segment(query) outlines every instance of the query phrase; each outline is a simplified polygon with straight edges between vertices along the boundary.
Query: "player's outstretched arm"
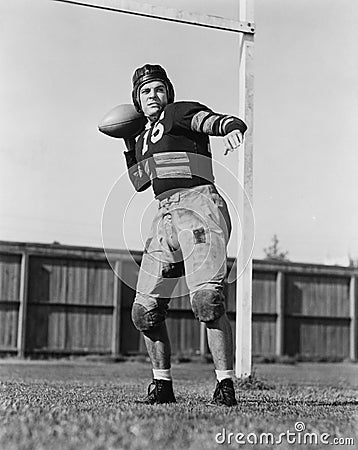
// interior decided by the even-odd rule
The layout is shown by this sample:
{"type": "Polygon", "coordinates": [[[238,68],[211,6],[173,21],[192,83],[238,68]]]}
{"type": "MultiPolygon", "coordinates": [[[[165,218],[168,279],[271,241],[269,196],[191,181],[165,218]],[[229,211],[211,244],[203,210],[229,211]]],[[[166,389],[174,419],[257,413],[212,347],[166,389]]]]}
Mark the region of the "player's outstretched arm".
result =
{"type": "Polygon", "coordinates": [[[210,136],[222,136],[224,139],[225,155],[229,152],[236,150],[243,143],[244,135],[247,129],[247,125],[239,118],[235,116],[228,115],[217,113],[205,106],[197,102],[177,102],[167,107],[167,111],[173,110],[174,120],[176,126],[196,132],[206,134],[210,136]]]}
{"type": "Polygon", "coordinates": [[[238,117],[225,115],[216,113],[210,110],[202,110],[194,115],[191,124],[192,130],[201,132],[213,136],[223,136],[225,151],[225,156],[230,152],[237,150],[243,142],[244,138],[244,134],[247,129],[246,124],[240,119],[238,117]]]}

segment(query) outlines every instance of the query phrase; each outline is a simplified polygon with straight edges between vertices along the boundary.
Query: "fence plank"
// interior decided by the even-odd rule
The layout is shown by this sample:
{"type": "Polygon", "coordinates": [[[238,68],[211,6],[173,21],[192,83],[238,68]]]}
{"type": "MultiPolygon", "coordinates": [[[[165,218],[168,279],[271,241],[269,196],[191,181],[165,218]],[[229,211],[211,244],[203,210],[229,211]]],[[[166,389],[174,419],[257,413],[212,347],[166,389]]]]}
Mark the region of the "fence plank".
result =
{"type": "Polygon", "coordinates": [[[120,281],[122,278],[122,264],[118,259],[115,263],[113,275],[114,286],[113,287],[113,300],[112,333],[112,341],[111,348],[113,356],[119,355],[121,350],[120,346],[121,332],[121,297],[120,281]]]}
{"type": "Polygon", "coordinates": [[[276,335],[275,344],[275,354],[280,357],[283,353],[283,343],[284,321],[284,275],[282,271],[277,272],[276,285],[276,312],[277,316],[276,321],[276,330],[275,337],[276,335]]]}
{"type": "Polygon", "coordinates": [[[206,331],[206,327],[205,323],[200,322],[200,355],[203,356],[206,354],[207,350],[206,331]]]}
{"type": "Polygon", "coordinates": [[[357,351],[357,322],[358,318],[357,303],[357,288],[356,290],[357,282],[357,278],[353,275],[350,280],[349,294],[350,314],[350,328],[349,333],[350,331],[349,340],[350,344],[349,345],[350,349],[349,353],[350,359],[355,360],[358,358],[357,351]]]}
{"type": "Polygon", "coordinates": [[[28,290],[29,256],[27,252],[22,253],[21,264],[20,287],[20,302],[18,318],[18,327],[17,344],[17,348],[18,356],[22,358],[25,356],[26,346],[26,332],[27,314],[28,290]]]}

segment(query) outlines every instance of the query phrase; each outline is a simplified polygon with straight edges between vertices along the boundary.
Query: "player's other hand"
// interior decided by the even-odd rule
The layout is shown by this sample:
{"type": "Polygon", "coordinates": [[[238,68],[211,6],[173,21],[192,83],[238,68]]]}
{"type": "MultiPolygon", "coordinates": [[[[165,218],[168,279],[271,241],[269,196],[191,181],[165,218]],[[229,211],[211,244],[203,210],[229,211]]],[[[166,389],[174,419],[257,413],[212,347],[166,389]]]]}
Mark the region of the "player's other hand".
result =
{"type": "Polygon", "coordinates": [[[242,133],[238,130],[234,130],[224,136],[225,155],[226,155],[230,152],[237,150],[243,142],[244,138],[242,133]]]}
{"type": "Polygon", "coordinates": [[[135,151],[135,146],[136,142],[134,138],[127,138],[129,139],[124,139],[125,144],[128,152],[131,151],[135,151]]]}

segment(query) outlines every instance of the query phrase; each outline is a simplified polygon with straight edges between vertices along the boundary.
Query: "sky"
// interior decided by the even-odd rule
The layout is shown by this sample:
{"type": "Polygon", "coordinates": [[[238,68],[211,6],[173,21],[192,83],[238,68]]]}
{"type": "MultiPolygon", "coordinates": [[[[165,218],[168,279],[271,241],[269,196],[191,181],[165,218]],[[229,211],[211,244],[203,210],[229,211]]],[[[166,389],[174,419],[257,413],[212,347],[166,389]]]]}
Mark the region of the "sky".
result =
{"type": "MultiPolygon", "coordinates": [[[[122,141],[105,136],[97,131],[97,123],[115,104],[130,103],[131,79],[134,69],[146,63],[158,63],[164,66],[175,87],[177,100],[197,100],[222,113],[238,115],[238,38],[236,34],[153,20],[46,0],[0,2],[0,240],[52,243],[101,247],[103,242],[107,247],[141,249],[156,206],[151,191],[135,195],[126,173],[122,141]]],[[[274,234],[278,235],[280,246],[292,261],[338,264],[347,264],[348,255],[358,258],[358,211],[356,199],[358,188],[357,166],[358,68],[358,3],[354,0],[256,0],[254,123],[250,124],[254,132],[254,199],[255,235],[254,258],[262,258],[274,234]]],[[[216,180],[226,198],[235,221],[235,180],[237,156],[232,154],[224,158],[221,138],[212,138],[216,180]]],[[[238,18],[237,2],[233,0],[222,1],[176,0],[170,2],[171,7],[232,18],[238,18]]],[[[235,256],[239,226],[236,222],[236,232],[229,246],[229,254],[235,256]]],[[[166,5],[165,0],[151,3],[166,5]]]]}

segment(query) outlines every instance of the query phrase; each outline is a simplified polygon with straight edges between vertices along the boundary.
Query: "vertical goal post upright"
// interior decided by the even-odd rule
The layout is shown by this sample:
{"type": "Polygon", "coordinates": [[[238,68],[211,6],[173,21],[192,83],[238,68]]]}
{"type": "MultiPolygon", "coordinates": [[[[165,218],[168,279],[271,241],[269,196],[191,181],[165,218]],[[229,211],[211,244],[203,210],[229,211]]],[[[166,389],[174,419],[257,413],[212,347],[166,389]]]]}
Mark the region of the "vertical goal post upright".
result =
{"type": "MultiPolygon", "coordinates": [[[[236,263],[239,276],[236,276],[236,331],[235,354],[235,375],[239,378],[245,378],[251,374],[252,354],[252,252],[253,241],[249,238],[254,231],[249,229],[253,225],[250,220],[253,197],[253,118],[254,70],[253,65],[254,37],[253,33],[240,33],[239,40],[239,114],[249,126],[245,136],[243,151],[238,151],[238,176],[240,184],[245,190],[240,189],[238,205],[242,229],[242,235],[240,255],[236,263]]],[[[239,19],[253,21],[254,15],[254,0],[239,0],[239,19]]]]}
{"type": "Polygon", "coordinates": [[[252,243],[249,237],[246,227],[250,222],[251,206],[253,194],[253,51],[255,30],[253,0],[239,0],[239,20],[232,19],[181,10],[130,0],[85,0],[81,1],[65,0],[52,0],[52,1],[105,10],[137,16],[236,33],[239,35],[239,74],[238,78],[239,92],[239,103],[238,108],[239,116],[247,123],[249,127],[246,133],[243,148],[238,153],[238,178],[242,189],[239,188],[239,214],[242,232],[240,255],[236,264],[237,275],[236,286],[236,331],[235,354],[235,374],[239,379],[251,375],[251,333],[252,311],[252,243]]]}

